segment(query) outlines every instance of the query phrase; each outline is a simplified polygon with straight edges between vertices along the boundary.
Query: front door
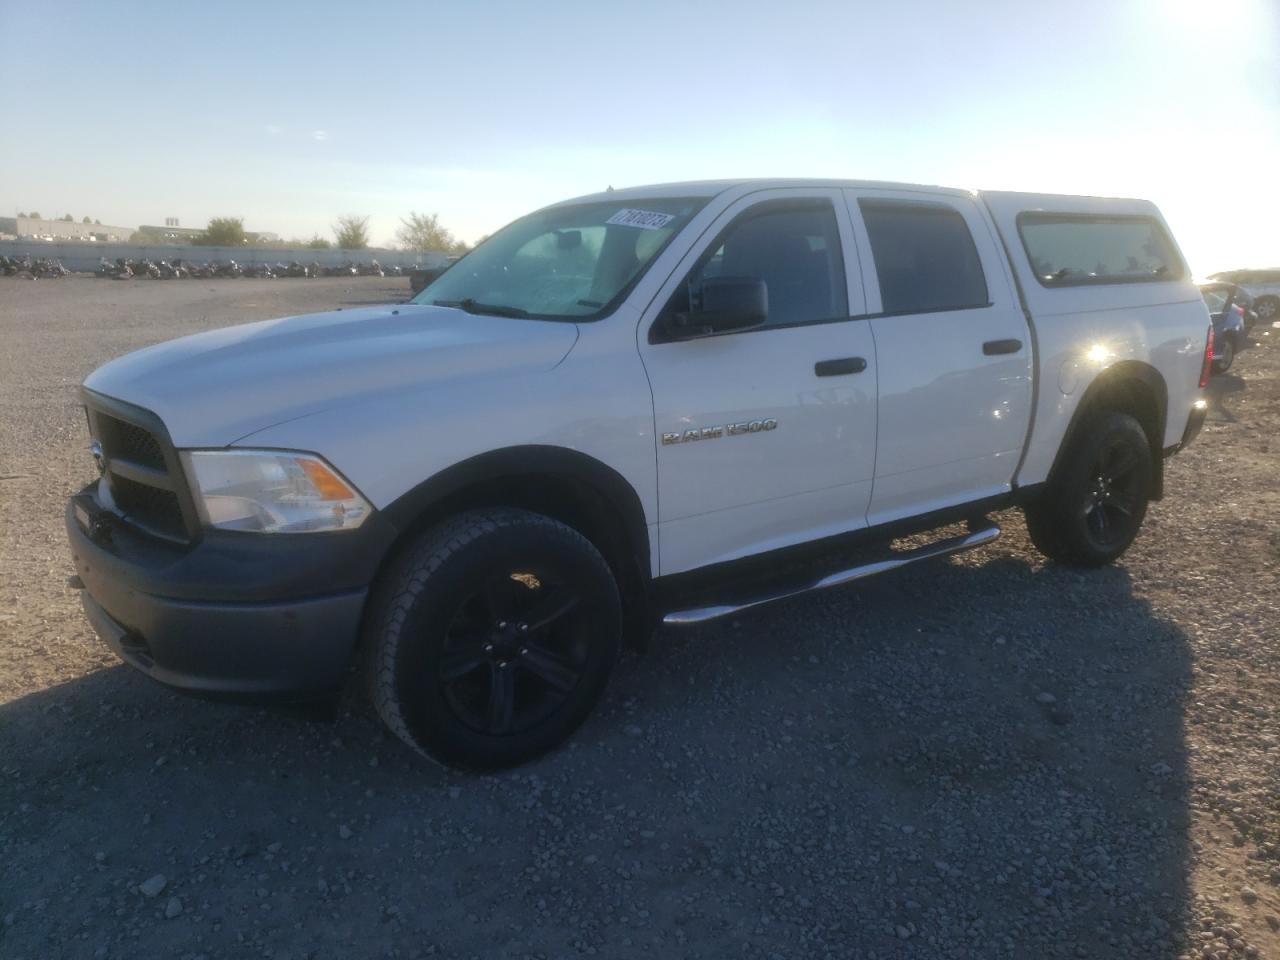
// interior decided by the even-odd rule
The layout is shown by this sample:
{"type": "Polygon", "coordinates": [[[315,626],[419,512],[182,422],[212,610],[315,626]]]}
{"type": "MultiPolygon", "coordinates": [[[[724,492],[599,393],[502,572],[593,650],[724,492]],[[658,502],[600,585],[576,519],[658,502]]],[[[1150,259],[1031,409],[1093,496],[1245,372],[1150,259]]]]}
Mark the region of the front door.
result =
{"type": "Polygon", "coordinates": [[[653,392],[658,475],[660,573],[666,575],[863,527],[874,471],[876,378],[875,347],[867,321],[849,318],[864,311],[861,277],[846,266],[855,248],[842,198],[837,190],[787,189],[756,192],[733,203],[682,262],[647,312],[639,330],[639,347],[653,392]],[[765,281],[769,314],[763,326],[688,340],[668,336],[666,322],[673,313],[688,310],[703,281],[713,276],[757,278],[765,281]]]}

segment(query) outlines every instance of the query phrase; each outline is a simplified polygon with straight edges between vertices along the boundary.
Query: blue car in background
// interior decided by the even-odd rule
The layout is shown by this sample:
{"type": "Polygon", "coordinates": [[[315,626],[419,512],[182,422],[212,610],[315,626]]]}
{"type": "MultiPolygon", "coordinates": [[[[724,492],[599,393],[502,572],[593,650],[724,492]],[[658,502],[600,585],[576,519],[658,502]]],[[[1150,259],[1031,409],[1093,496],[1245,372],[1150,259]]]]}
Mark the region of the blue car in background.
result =
{"type": "Polygon", "coordinates": [[[1247,293],[1233,283],[1218,281],[1199,283],[1200,290],[1211,317],[1214,333],[1213,372],[1224,373],[1233,365],[1236,354],[1248,345],[1247,328],[1253,324],[1247,323],[1247,317],[1251,314],[1252,302],[1247,293]]]}

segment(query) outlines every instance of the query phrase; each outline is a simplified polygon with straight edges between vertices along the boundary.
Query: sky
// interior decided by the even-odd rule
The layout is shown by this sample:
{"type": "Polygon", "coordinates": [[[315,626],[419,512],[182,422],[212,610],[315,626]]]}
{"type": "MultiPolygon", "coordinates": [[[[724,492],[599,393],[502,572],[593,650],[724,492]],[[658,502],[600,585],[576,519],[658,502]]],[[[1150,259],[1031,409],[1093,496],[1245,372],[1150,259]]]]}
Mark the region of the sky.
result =
{"type": "Polygon", "coordinates": [[[768,176],[880,179],[964,187],[1142,197],[1158,203],[1195,272],[1280,263],[1280,0],[861,0],[494,2],[405,3],[59,2],[55,12],[31,0],[0,0],[0,87],[7,95],[0,131],[0,216],[32,211],[131,227],[178,216],[183,226],[202,226],[213,216],[243,216],[246,228],[302,237],[327,235],[339,214],[369,215],[373,241],[388,245],[408,211],[435,212],[461,239],[473,240],[542,204],[606,188],[678,180],[768,176]]]}

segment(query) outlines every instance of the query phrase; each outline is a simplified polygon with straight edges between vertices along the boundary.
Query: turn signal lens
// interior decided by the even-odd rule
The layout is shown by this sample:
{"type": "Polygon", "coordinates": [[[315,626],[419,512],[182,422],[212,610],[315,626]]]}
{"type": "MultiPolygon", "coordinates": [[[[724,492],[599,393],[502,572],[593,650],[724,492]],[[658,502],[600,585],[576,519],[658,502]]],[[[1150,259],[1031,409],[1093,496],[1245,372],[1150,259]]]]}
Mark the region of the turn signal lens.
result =
{"type": "Polygon", "coordinates": [[[304,458],[299,458],[297,462],[307,475],[316,489],[325,500],[345,500],[353,498],[354,494],[351,490],[335,473],[319,460],[304,458]]]}

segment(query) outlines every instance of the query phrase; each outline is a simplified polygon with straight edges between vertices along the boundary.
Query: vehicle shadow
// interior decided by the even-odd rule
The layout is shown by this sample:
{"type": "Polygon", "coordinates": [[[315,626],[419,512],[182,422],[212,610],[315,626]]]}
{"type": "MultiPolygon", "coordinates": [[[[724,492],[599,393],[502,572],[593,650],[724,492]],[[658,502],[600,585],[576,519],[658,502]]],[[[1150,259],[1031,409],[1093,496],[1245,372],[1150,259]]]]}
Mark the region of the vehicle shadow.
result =
{"type": "Polygon", "coordinates": [[[443,955],[658,956],[1176,956],[1188,921],[1188,788],[1183,716],[1192,676],[1187,637],[1135,595],[1123,566],[1082,573],[994,551],[915,566],[862,584],[776,603],[750,616],[658,634],[650,654],[627,656],[602,708],[566,748],[516,771],[482,777],[447,772],[414,757],[360,709],[327,724],[277,710],[203,702],[171,694],[124,667],[106,669],[0,706],[0,918],[0,954],[89,957],[104,943],[110,955],[178,955],[198,932],[202,949],[315,956],[381,956],[408,943],[443,955]],[[133,888],[158,872],[169,886],[154,902],[133,888]],[[183,904],[175,920],[162,916],[171,893],[183,904]]]}
{"type": "Polygon", "coordinates": [[[1231,423],[1239,422],[1237,416],[1228,406],[1229,398],[1245,390],[1247,385],[1244,379],[1234,374],[1224,373],[1211,376],[1206,389],[1206,398],[1209,404],[1208,421],[1231,423]]]}

